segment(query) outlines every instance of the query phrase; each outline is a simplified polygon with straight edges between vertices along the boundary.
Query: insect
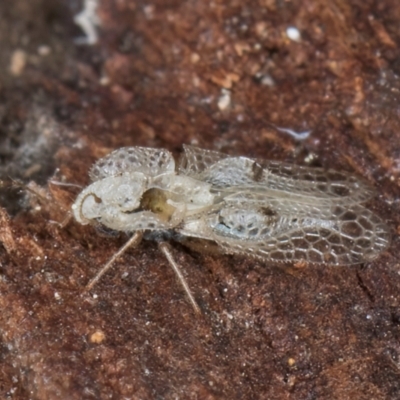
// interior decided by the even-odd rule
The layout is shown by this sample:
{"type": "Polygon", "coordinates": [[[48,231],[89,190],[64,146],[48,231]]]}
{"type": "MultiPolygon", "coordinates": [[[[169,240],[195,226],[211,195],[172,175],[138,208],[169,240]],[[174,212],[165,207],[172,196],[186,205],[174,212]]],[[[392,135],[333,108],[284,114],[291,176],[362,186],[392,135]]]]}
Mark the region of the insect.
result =
{"type": "Polygon", "coordinates": [[[133,233],[131,239],[122,247],[87,285],[88,291],[127,248],[138,243],[142,237],[155,240],[175,271],[187,294],[196,312],[200,310],[168,247],[167,241],[172,238],[179,241],[188,238],[214,243],[223,253],[247,255],[274,262],[304,262],[337,265],[350,265],[372,260],[389,245],[389,229],[381,219],[361,204],[373,196],[373,191],[365,184],[349,174],[330,170],[293,165],[275,161],[257,160],[242,156],[234,157],[217,152],[186,145],[177,167],[171,152],[166,150],[140,147],[127,147],[116,150],[96,162],[89,172],[92,183],[79,194],[72,208],[75,219],[82,224],[100,224],[113,230],[133,233]]]}

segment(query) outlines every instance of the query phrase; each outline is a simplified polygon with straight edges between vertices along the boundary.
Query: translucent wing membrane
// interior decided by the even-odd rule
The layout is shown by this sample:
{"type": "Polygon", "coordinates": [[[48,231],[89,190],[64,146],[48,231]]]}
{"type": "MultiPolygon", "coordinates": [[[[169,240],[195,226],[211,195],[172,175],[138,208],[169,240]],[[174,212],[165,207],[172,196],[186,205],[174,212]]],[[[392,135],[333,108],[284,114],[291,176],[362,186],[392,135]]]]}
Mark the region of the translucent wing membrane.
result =
{"type": "Polygon", "coordinates": [[[183,146],[184,152],[180,158],[178,171],[181,174],[195,178],[199,176],[199,174],[213,165],[218,161],[230,157],[227,155],[214,151],[201,149],[194,146],[185,145],[183,146]]]}
{"type": "Polygon", "coordinates": [[[332,170],[325,170],[321,168],[313,168],[272,161],[262,163],[263,168],[269,171],[268,182],[268,186],[276,190],[314,196],[323,197],[332,197],[336,200],[341,198],[351,200],[358,203],[365,201],[374,195],[374,191],[365,183],[348,173],[343,173],[332,170]]]}
{"type": "Polygon", "coordinates": [[[303,196],[323,198],[342,199],[351,203],[357,203],[365,201],[373,195],[373,191],[364,183],[349,174],[318,168],[313,168],[288,164],[275,161],[255,160],[244,157],[229,157],[220,153],[185,146],[185,153],[181,161],[179,171],[184,174],[213,185],[214,190],[219,190],[225,193],[240,192],[245,191],[258,192],[260,196],[266,195],[279,197],[299,197],[303,196]]]}
{"type": "MultiPolygon", "coordinates": [[[[301,261],[337,265],[355,264],[373,259],[388,246],[390,237],[388,227],[375,215],[367,209],[359,205],[355,205],[349,208],[335,204],[326,210],[315,208],[314,215],[293,212],[292,215],[280,213],[275,214],[267,208],[258,210],[254,209],[232,207],[223,209],[217,213],[208,216],[208,223],[203,237],[215,241],[226,252],[253,256],[272,261],[285,262],[301,261]]],[[[197,235],[201,237],[201,230],[197,229],[197,235]]]]}
{"type": "Polygon", "coordinates": [[[263,242],[258,242],[248,243],[240,241],[233,242],[232,240],[218,240],[217,242],[223,251],[227,253],[245,255],[260,258],[267,261],[280,262],[290,262],[303,261],[311,263],[338,265],[348,265],[360,263],[373,260],[382,251],[387,247],[387,242],[383,240],[382,245],[376,242],[374,248],[370,249],[366,249],[363,243],[368,243],[368,241],[363,242],[360,237],[360,245],[355,244],[352,240],[341,236],[340,234],[327,230],[322,227],[314,227],[313,229],[307,228],[296,230],[288,231],[286,235],[269,238],[263,242]]]}
{"type": "Polygon", "coordinates": [[[166,150],[140,147],[124,147],[114,151],[108,155],[98,160],[91,168],[89,175],[92,181],[97,181],[109,177],[132,173],[136,172],[140,172],[148,176],[156,176],[164,173],[173,172],[175,169],[175,162],[170,152],[166,150]]]}
{"type": "Polygon", "coordinates": [[[373,192],[368,186],[351,175],[335,171],[294,165],[273,161],[255,160],[245,157],[232,157],[191,147],[185,147],[185,152],[180,165],[180,172],[194,178],[212,185],[211,190],[221,202],[218,207],[208,214],[206,224],[197,224],[192,235],[205,239],[209,238],[217,243],[225,252],[246,254],[274,261],[302,261],[332,264],[352,264],[372,259],[388,246],[390,237],[388,227],[376,216],[360,204],[372,196],[373,192]]]}

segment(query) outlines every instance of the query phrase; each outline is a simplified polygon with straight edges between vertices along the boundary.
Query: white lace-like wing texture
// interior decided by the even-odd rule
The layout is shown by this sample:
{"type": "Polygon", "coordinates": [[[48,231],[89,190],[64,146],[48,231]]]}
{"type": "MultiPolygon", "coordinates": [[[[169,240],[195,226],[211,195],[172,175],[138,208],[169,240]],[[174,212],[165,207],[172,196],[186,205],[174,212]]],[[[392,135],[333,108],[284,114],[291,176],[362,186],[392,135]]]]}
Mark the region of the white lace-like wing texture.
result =
{"type": "Polygon", "coordinates": [[[233,157],[220,153],[186,145],[176,170],[172,154],[166,150],[137,147],[120,148],[96,162],[89,172],[93,183],[81,193],[74,206],[76,218],[86,224],[92,219],[118,230],[172,230],[184,236],[209,240],[218,244],[223,252],[254,256],[266,260],[284,262],[302,261],[338,265],[354,264],[372,260],[388,246],[390,238],[388,226],[377,216],[361,204],[374,195],[368,185],[347,173],[300,166],[274,161],[257,160],[245,157],[233,157]],[[161,221],[158,216],[147,209],[143,210],[141,199],[144,193],[150,193],[160,199],[165,217],[171,215],[171,219],[161,221]],[[136,190],[126,188],[130,185],[135,185],[136,190]],[[157,187],[157,194],[150,192],[157,187]],[[169,211],[169,207],[180,212],[169,211]],[[135,193],[131,200],[129,193],[135,193]]]}
{"type": "Polygon", "coordinates": [[[180,162],[179,172],[211,184],[212,190],[218,193],[222,204],[220,209],[203,217],[207,222],[203,224],[197,224],[197,235],[216,242],[227,253],[235,253],[257,257],[267,260],[284,262],[303,261],[336,265],[345,265],[359,263],[373,259],[388,246],[390,238],[388,226],[377,216],[360,204],[372,196],[373,192],[366,184],[346,173],[294,165],[273,161],[255,160],[244,157],[231,157],[226,155],[185,145],[185,152],[180,162]]]}

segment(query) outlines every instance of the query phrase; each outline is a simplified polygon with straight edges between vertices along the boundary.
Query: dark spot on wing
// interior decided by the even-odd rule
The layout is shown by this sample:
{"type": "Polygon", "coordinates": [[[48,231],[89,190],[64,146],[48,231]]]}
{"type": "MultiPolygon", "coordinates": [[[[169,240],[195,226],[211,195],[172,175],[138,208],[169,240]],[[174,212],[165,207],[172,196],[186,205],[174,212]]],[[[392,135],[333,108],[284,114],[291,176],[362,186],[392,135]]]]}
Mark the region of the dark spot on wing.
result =
{"type": "Polygon", "coordinates": [[[265,216],[272,217],[277,215],[276,211],[275,211],[268,207],[263,207],[261,208],[260,209],[261,213],[265,216]]]}

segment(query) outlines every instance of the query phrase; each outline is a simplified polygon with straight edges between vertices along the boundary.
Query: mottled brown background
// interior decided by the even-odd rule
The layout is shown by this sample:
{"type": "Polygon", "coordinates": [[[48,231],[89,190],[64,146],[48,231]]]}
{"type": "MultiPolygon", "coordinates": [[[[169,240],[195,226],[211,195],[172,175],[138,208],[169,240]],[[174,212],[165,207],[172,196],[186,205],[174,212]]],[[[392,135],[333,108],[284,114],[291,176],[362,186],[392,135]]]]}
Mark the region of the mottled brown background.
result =
{"type": "Polygon", "coordinates": [[[98,15],[101,21],[99,42],[93,46],[78,46],[74,40],[83,34],[72,18],[83,8],[80,0],[1,0],[0,9],[0,176],[21,179],[42,196],[27,196],[26,191],[5,185],[0,194],[0,330],[1,336],[0,399],[350,399],[400,399],[400,264],[399,260],[400,200],[400,4],[398,0],[262,0],[202,1],[156,0],[152,1],[100,0],[98,15]],[[392,226],[392,246],[374,262],[351,267],[290,266],[286,268],[241,257],[203,255],[175,245],[174,252],[204,313],[196,318],[170,267],[151,241],[129,251],[94,289],[91,296],[80,294],[86,283],[127,238],[101,235],[92,227],[82,227],[71,221],[63,228],[53,222],[64,220],[79,188],[48,183],[49,179],[81,185],[88,184],[87,170],[94,161],[116,147],[138,145],[169,148],[178,156],[182,143],[238,154],[346,170],[365,179],[377,188],[378,196],[368,205],[392,226]],[[299,43],[287,38],[287,27],[296,26],[302,34],[299,43]],[[311,133],[307,139],[294,138],[276,127],[311,133]],[[231,92],[230,104],[219,104],[222,88],[231,92]]]}

